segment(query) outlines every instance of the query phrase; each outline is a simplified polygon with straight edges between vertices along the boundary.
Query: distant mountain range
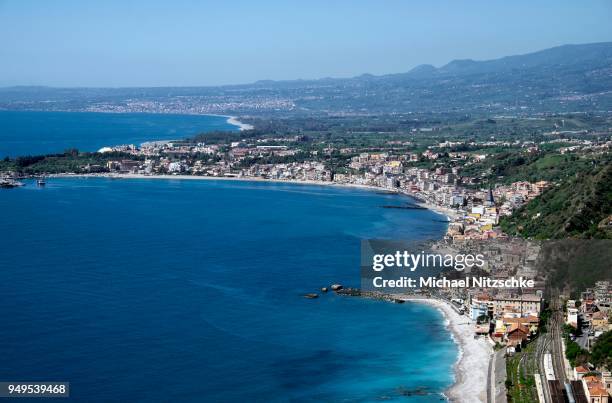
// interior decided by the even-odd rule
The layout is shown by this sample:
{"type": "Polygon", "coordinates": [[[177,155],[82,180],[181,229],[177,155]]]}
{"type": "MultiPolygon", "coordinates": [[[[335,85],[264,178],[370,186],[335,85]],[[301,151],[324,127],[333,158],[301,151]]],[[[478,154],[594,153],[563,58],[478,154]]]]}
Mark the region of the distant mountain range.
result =
{"type": "Polygon", "coordinates": [[[426,112],[531,114],[545,112],[571,112],[575,111],[604,112],[612,111],[612,42],[561,46],[523,55],[510,56],[488,61],[455,60],[439,68],[429,65],[421,65],[406,73],[377,76],[366,74],[352,78],[326,78],[317,80],[261,81],[252,84],[214,87],[142,88],[74,88],[20,87],[0,88],[0,108],[20,109],[165,112],[188,113],[220,113],[266,115],[313,114],[353,114],[362,115],[391,113],[426,112]]]}
{"type": "Polygon", "coordinates": [[[407,74],[411,75],[418,75],[423,78],[438,76],[455,76],[477,74],[506,73],[515,70],[544,69],[569,69],[573,68],[584,69],[600,68],[612,65],[612,42],[580,45],[565,45],[523,55],[508,56],[498,59],[483,61],[476,61],[469,59],[455,60],[440,68],[436,68],[430,65],[422,65],[415,68],[407,74]]]}

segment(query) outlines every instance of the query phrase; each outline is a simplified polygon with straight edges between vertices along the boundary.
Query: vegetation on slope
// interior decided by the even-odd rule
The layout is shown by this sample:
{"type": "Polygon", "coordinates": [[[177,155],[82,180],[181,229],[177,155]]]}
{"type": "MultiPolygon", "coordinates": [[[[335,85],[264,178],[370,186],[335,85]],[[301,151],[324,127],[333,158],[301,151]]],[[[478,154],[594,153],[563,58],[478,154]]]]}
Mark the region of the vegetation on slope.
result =
{"type": "Polygon", "coordinates": [[[606,239],[561,239],[542,242],[536,265],[538,272],[546,279],[547,289],[558,289],[577,299],[579,292],[593,286],[596,281],[612,279],[612,266],[610,262],[612,258],[612,240],[606,239]]]}
{"type": "Polygon", "coordinates": [[[575,329],[568,325],[565,325],[563,330],[566,344],[566,356],[572,366],[580,365],[588,363],[594,364],[596,368],[602,369],[612,370],[612,331],[608,331],[600,335],[596,340],[590,352],[581,348],[578,344],[570,339],[569,335],[577,333],[575,329]]]}
{"type": "Polygon", "coordinates": [[[612,371],[612,331],[608,331],[600,336],[597,340],[592,349],[591,354],[591,362],[598,367],[602,367],[612,371]]]}
{"type": "MultiPolygon", "coordinates": [[[[612,230],[609,223],[612,212],[612,164],[608,156],[599,161],[592,160],[587,168],[580,169],[571,177],[551,187],[538,197],[514,212],[513,216],[504,218],[501,223],[502,229],[509,234],[538,239],[587,238],[612,238],[612,230]]],[[[550,169],[542,166],[538,169],[550,169]]],[[[575,166],[580,166],[576,161],[575,166]]]]}

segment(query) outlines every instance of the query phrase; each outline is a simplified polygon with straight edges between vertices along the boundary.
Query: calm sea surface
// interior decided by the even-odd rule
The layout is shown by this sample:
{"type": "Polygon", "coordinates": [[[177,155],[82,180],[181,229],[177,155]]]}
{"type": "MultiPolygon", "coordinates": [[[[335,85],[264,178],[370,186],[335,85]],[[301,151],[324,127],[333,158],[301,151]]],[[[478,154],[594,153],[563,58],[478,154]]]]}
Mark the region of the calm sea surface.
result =
{"type": "Polygon", "coordinates": [[[237,126],[228,124],[225,117],[215,116],[130,113],[126,114],[104,113],[47,112],[29,111],[0,111],[0,158],[7,156],[36,155],[62,152],[69,148],[76,148],[82,151],[96,151],[103,147],[124,144],[140,144],[145,141],[182,139],[199,133],[219,130],[230,131],[238,130],[237,126]]]}
{"type": "Polygon", "coordinates": [[[84,401],[374,401],[381,399],[439,402],[441,392],[452,383],[452,368],[457,352],[438,312],[431,307],[414,304],[395,304],[327,294],[314,301],[300,296],[335,282],[359,286],[359,239],[379,237],[411,239],[441,237],[445,226],[434,213],[424,210],[382,209],[381,205],[399,202],[398,198],[359,190],[298,185],[219,181],[75,179],[51,179],[44,189],[30,182],[23,188],[0,191],[1,230],[0,333],[0,380],[70,380],[72,397],[84,401]]]}
{"type": "MultiPolygon", "coordinates": [[[[441,237],[446,227],[433,212],[422,210],[383,209],[379,206],[402,202],[397,197],[361,190],[299,185],[226,181],[132,180],[51,178],[43,189],[28,181],[24,188],[0,190],[0,381],[70,381],[72,398],[81,401],[340,401],[359,402],[389,400],[427,402],[440,401],[442,391],[452,383],[452,366],[458,353],[438,311],[418,304],[395,304],[326,294],[313,301],[301,296],[335,282],[359,287],[359,241],[365,238],[424,239],[441,237]]],[[[134,143],[196,133],[225,125],[224,118],[153,115],[67,114],[31,112],[0,112],[0,150],[11,155],[60,151],[68,147],[94,150],[106,144],[134,143]]]]}

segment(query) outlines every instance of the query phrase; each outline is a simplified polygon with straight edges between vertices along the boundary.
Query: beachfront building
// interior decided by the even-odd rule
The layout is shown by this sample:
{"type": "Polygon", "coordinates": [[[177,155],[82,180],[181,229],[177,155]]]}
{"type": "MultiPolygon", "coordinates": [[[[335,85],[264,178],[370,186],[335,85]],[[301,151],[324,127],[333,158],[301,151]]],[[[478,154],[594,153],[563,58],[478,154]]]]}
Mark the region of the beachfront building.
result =
{"type": "Polygon", "coordinates": [[[539,318],[534,316],[528,316],[526,317],[504,317],[495,320],[495,328],[492,335],[493,340],[512,346],[521,345],[528,341],[537,333],[539,324],[539,318]]]}
{"type": "Polygon", "coordinates": [[[529,331],[530,335],[534,335],[537,333],[539,325],[539,318],[534,316],[528,316],[526,317],[505,317],[500,319],[504,326],[508,329],[514,325],[518,325],[526,327],[529,331]]]}
{"type": "Polygon", "coordinates": [[[530,332],[528,327],[520,324],[512,324],[506,333],[504,337],[507,346],[513,347],[522,346],[529,340],[530,336],[530,332]]]}
{"type": "MultiPolygon", "coordinates": [[[[487,158],[487,154],[475,155],[470,153],[436,150],[437,146],[430,146],[424,153],[376,152],[359,152],[358,148],[336,148],[328,143],[322,150],[310,150],[310,158],[301,157],[290,163],[260,164],[255,161],[263,157],[279,157],[296,156],[304,151],[287,144],[278,143],[301,141],[299,136],[292,138],[267,138],[215,143],[151,142],[139,146],[130,145],[107,147],[102,152],[120,152],[149,159],[147,163],[126,160],[110,161],[106,167],[91,169],[86,172],[108,171],[113,173],[158,174],[183,174],[218,177],[247,177],[279,180],[331,182],[379,187],[412,195],[422,201],[448,210],[453,217],[453,223],[448,228],[447,238],[457,241],[486,240],[506,237],[498,226],[500,217],[508,214],[540,193],[548,184],[544,182],[532,183],[519,181],[509,185],[496,185],[486,189],[475,190],[473,186],[463,188],[463,184],[476,185],[481,181],[477,177],[461,176],[462,165],[487,158]],[[321,159],[321,155],[331,155],[336,152],[353,156],[341,169],[330,169],[321,159]],[[414,167],[411,163],[423,159],[435,160],[442,155],[449,155],[453,160],[452,165],[429,168],[414,167]]],[[[609,291],[608,285],[601,285],[602,289],[609,291]]],[[[492,146],[498,142],[484,142],[492,146]]],[[[612,299],[607,303],[612,307],[612,299]]]]}
{"type": "Polygon", "coordinates": [[[525,294],[521,295],[501,295],[494,297],[493,302],[494,316],[502,317],[507,312],[518,312],[521,317],[526,316],[534,316],[539,317],[542,306],[542,299],[540,296],[532,294],[525,294]]]}
{"type": "Polygon", "coordinates": [[[180,161],[176,161],[178,162],[172,162],[168,164],[168,168],[167,168],[169,173],[181,173],[186,171],[187,167],[185,163],[180,161]]]}
{"type": "Polygon", "coordinates": [[[481,294],[476,296],[472,296],[469,307],[469,314],[471,320],[476,321],[480,317],[484,315],[488,317],[492,316],[493,310],[493,303],[491,297],[486,294],[481,294]]]}
{"type": "Polygon", "coordinates": [[[484,316],[488,318],[488,314],[489,310],[488,307],[488,303],[484,302],[477,301],[473,301],[470,305],[470,319],[474,321],[476,321],[480,318],[484,316]]]}

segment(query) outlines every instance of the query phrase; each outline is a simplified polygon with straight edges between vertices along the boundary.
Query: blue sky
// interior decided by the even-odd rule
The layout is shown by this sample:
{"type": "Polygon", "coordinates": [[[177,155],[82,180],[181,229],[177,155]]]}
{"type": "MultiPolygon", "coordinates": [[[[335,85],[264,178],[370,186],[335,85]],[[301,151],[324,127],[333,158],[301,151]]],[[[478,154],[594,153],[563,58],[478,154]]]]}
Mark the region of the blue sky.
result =
{"type": "Polygon", "coordinates": [[[417,65],[427,63],[438,66],[458,58],[487,59],[533,51],[562,44],[612,41],[612,1],[505,1],[435,0],[361,1],[357,0],[251,1],[63,1],[0,0],[0,85],[103,86],[172,86],[247,83],[262,79],[287,79],[355,76],[363,73],[380,74],[404,72],[417,65]]]}

